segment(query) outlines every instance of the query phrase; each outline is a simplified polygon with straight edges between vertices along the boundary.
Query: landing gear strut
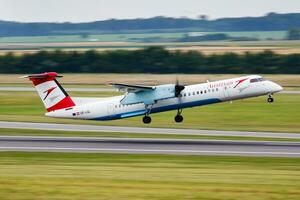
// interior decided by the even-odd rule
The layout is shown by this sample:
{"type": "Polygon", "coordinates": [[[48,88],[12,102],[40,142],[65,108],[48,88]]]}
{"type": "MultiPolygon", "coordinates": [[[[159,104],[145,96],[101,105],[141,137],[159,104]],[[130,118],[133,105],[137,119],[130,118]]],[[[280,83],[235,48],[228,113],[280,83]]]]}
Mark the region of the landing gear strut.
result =
{"type": "Polygon", "coordinates": [[[142,120],[143,120],[143,123],[148,124],[152,123],[150,122],[152,121],[150,116],[149,115],[151,111],[153,105],[145,105],[145,111],[146,109],[145,115],[142,120]]]}
{"type": "Polygon", "coordinates": [[[268,103],[273,103],[274,101],[274,100],[271,94],[269,94],[269,96],[267,100],[268,103]]]}
{"type": "Polygon", "coordinates": [[[177,112],[177,114],[174,119],[175,119],[175,122],[180,123],[183,121],[183,116],[181,115],[182,111],[182,109],[179,109],[177,112]]]}

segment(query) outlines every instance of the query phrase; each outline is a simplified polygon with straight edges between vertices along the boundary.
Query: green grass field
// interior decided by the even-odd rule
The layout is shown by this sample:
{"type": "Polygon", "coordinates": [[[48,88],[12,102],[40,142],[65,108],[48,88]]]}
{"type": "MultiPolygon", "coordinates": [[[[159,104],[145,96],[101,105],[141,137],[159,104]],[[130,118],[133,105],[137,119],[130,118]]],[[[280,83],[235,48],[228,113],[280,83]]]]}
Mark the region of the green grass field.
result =
{"type": "MultiPolygon", "coordinates": [[[[133,34],[135,33],[127,34],[106,34],[90,35],[86,38],[85,38],[80,35],[50,36],[35,36],[13,37],[4,37],[0,38],[0,43],[49,43],[80,42],[104,42],[123,41],[127,41],[133,38],[148,38],[152,37],[169,38],[178,38],[183,37],[184,33],[139,33],[133,34]]],[[[273,35],[277,35],[279,33],[275,34],[273,35]]]]}
{"type": "Polygon", "coordinates": [[[209,140],[238,140],[261,141],[277,141],[296,142],[300,142],[300,139],[292,138],[288,138],[256,137],[231,136],[219,136],[199,135],[177,134],[158,134],[136,133],[114,132],[101,132],[79,131],[58,131],[42,130],[20,129],[4,128],[0,128],[0,135],[11,136],[44,136],[67,137],[93,137],[116,138],[141,138],[146,139],[144,138],[159,139],[186,139],[209,140]]]}
{"type": "MultiPolygon", "coordinates": [[[[228,102],[189,109],[185,109],[183,113],[185,118],[184,124],[176,124],[173,119],[177,111],[161,113],[152,115],[153,121],[152,125],[144,125],[141,121],[141,117],[132,118],[106,122],[79,120],[48,118],[44,116],[45,110],[39,98],[35,92],[0,92],[0,120],[13,121],[43,122],[56,123],[92,124],[101,125],[135,126],[148,127],[190,128],[199,129],[230,130],[259,131],[290,132],[295,132],[300,133],[300,125],[299,121],[300,115],[300,95],[296,94],[279,94],[275,95],[275,103],[271,104],[266,103],[266,97],[262,97],[236,101],[235,100],[232,104],[228,102]]],[[[112,92],[83,92],[70,92],[71,96],[93,96],[97,97],[110,96],[116,94],[112,92]]]]}
{"type": "Polygon", "coordinates": [[[182,31],[178,30],[178,32],[168,33],[139,33],[109,34],[105,34],[89,35],[86,39],[80,35],[51,36],[38,36],[16,37],[0,37],[0,43],[36,43],[71,42],[93,42],[97,41],[101,42],[124,41],[129,41],[132,39],[151,38],[155,37],[162,38],[172,38],[174,39],[183,37],[185,34],[192,33],[210,34],[223,33],[227,34],[232,37],[252,37],[264,40],[270,38],[278,40],[283,40],[286,36],[286,31],[255,31],[233,32],[209,32],[187,31],[188,30],[182,31]]]}
{"type": "Polygon", "coordinates": [[[107,154],[43,153],[27,153],[1,152],[0,157],[0,196],[2,200],[55,199],[65,200],[88,199],[161,199],[205,199],[212,200],[223,199],[251,200],[255,199],[274,200],[281,199],[298,200],[300,195],[300,159],[288,158],[256,158],[200,156],[129,155],[107,154]]]}
{"type": "MultiPolygon", "coordinates": [[[[175,83],[177,78],[182,84],[188,85],[191,84],[197,84],[207,82],[207,80],[214,81],[245,76],[250,74],[153,74],[139,73],[129,74],[107,73],[59,73],[65,77],[59,79],[63,86],[68,87],[107,87],[114,88],[109,84],[114,82],[121,83],[133,84],[146,85],[154,85],[175,83]]],[[[300,87],[300,75],[294,74],[260,74],[265,78],[269,80],[273,81],[285,87],[300,87]]],[[[26,79],[19,78],[20,76],[24,76],[24,74],[0,74],[0,86],[25,86],[32,87],[32,83],[26,79]]]]}

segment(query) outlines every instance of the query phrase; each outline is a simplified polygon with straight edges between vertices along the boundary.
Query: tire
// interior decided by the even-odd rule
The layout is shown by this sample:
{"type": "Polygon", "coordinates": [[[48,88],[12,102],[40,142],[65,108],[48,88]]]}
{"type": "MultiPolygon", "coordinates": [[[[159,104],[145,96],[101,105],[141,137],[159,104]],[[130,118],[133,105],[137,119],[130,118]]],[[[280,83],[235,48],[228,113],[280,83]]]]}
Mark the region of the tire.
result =
{"type": "Polygon", "coordinates": [[[181,115],[176,115],[175,118],[175,122],[180,123],[183,121],[183,116],[181,115]]]}
{"type": "Polygon", "coordinates": [[[143,123],[148,124],[152,123],[151,122],[151,117],[147,116],[144,116],[143,119],[143,123]]]}
{"type": "Polygon", "coordinates": [[[268,104],[269,103],[273,103],[274,101],[274,99],[270,97],[267,99],[268,104]]]}

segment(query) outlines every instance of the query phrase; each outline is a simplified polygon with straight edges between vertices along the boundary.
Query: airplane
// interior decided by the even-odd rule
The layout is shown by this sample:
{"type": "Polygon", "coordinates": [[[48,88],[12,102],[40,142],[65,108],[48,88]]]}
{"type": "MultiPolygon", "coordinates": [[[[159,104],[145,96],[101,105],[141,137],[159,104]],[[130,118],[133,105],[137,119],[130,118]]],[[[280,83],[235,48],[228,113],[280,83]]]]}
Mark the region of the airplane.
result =
{"type": "Polygon", "coordinates": [[[185,86],[178,83],[153,86],[132,85],[117,83],[112,83],[112,86],[125,93],[124,95],[104,98],[82,98],[70,97],[58,81],[57,78],[62,77],[55,72],[44,72],[46,73],[28,75],[22,77],[31,80],[41,99],[47,111],[45,115],[49,117],[94,120],[111,120],[120,119],[138,116],[143,116],[142,121],[146,124],[151,123],[151,119],[150,114],[174,110],[178,110],[174,120],[178,123],[183,122],[183,118],[182,113],[183,109],[192,107],[201,106],[223,102],[260,96],[264,95],[268,95],[267,102],[271,104],[274,100],[272,95],[283,90],[281,86],[258,75],[252,75],[229,79],[190,85],[185,86]]]}

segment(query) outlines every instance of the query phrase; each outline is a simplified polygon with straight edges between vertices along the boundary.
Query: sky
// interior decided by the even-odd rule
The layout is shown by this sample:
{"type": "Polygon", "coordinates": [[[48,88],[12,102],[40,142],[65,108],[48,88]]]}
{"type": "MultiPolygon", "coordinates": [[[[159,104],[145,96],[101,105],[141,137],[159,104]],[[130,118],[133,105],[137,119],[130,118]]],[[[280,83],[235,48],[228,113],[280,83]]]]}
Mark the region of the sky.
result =
{"type": "Polygon", "coordinates": [[[262,16],[269,12],[286,13],[300,13],[300,0],[0,0],[0,20],[27,22],[88,22],[109,19],[113,18],[118,19],[147,18],[156,16],[183,17],[195,18],[200,15],[208,15],[210,19],[229,17],[254,16],[262,16]]]}

